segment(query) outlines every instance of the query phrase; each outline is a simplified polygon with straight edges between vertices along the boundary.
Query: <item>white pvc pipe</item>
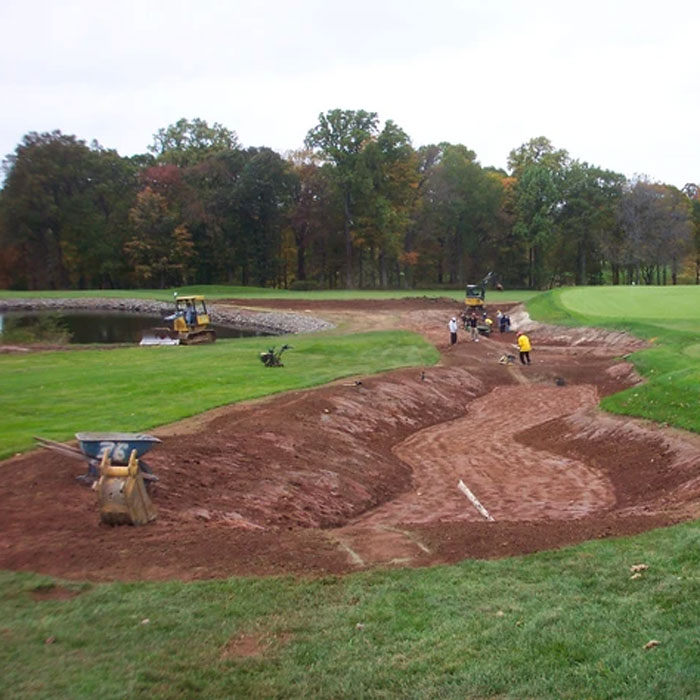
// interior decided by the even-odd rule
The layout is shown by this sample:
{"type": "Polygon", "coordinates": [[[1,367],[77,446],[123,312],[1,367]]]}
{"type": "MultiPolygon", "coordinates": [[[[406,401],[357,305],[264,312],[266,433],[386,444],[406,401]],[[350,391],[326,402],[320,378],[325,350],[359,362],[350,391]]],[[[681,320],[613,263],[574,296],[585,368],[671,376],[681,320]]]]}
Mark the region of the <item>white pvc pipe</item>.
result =
{"type": "Polygon", "coordinates": [[[460,478],[457,487],[464,493],[474,506],[477,510],[486,520],[490,521],[494,521],[494,519],[471,491],[464,483],[460,478]]]}

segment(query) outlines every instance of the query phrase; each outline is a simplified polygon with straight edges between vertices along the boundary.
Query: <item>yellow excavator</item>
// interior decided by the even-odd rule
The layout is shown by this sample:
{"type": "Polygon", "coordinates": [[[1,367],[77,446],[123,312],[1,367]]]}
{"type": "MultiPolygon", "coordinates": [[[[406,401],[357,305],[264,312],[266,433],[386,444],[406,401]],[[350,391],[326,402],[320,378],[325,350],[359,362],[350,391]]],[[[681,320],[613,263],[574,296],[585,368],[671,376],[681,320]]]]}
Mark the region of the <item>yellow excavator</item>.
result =
{"type": "Polygon", "coordinates": [[[478,284],[469,284],[466,288],[465,303],[467,311],[471,312],[473,311],[479,313],[483,312],[485,302],[486,290],[487,286],[493,275],[493,272],[489,272],[483,280],[478,284]]]}
{"type": "Polygon", "coordinates": [[[170,324],[168,327],[154,328],[144,333],[140,345],[166,345],[210,343],[216,341],[216,334],[211,324],[204,297],[199,295],[178,296],[175,292],[174,297],[175,308],[173,313],[163,319],[170,324]]]}

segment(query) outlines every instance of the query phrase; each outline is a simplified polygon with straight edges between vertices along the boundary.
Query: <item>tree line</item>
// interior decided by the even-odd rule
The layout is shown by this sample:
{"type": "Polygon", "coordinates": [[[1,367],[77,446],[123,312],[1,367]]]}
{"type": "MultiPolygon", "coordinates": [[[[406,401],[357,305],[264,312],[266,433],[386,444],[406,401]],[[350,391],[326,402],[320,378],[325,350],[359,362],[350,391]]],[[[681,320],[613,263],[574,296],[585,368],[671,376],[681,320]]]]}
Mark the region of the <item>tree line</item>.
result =
{"type": "Polygon", "coordinates": [[[222,283],[290,288],[420,288],[462,285],[480,280],[490,270],[503,286],[538,289],[564,284],[663,284],[681,281],[700,283],[700,190],[694,183],[679,189],[640,177],[630,180],[620,174],[574,159],[541,136],[510,151],[507,171],[479,164],[475,152],[461,144],[442,143],[414,148],[408,135],[391,119],[382,125],[374,112],[333,109],[321,115],[300,149],[283,156],[266,147],[243,147],[234,132],[216,123],[182,119],[156,133],[148,153],[130,157],[60,132],[27,134],[3,164],[5,179],[0,195],[0,287],[9,289],[130,288],[222,283]]]}

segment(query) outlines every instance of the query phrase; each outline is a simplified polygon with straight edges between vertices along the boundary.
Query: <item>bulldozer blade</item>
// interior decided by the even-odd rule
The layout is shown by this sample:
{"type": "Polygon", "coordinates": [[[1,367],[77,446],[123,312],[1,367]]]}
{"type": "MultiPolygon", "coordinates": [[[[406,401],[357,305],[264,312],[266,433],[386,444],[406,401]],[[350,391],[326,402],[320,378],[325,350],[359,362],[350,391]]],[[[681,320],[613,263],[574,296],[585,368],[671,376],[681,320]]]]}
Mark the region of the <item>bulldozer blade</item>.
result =
{"type": "Polygon", "coordinates": [[[162,346],[179,345],[180,339],[171,337],[169,329],[155,329],[151,329],[143,332],[142,337],[139,344],[143,346],[151,346],[158,345],[162,346]]]}

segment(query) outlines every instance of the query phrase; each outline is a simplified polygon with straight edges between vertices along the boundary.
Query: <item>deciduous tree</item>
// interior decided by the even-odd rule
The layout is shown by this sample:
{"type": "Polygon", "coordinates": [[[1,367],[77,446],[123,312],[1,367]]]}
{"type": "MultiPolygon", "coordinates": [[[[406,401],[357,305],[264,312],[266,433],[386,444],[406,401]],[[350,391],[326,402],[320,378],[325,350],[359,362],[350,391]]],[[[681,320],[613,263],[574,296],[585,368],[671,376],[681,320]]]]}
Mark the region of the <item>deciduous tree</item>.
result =
{"type": "Polygon", "coordinates": [[[166,198],[147,187],[137,194],[136,202],[130,213],[129,218],[133,234],[132,238],[125,243],[124,251],[131,264],[134,276],[138,284],[163,288],[167,286],[187,284],[189,269],[193,253],[193,246],[190,234],[183,222],[177,221],[169,210],[166,198]]]}
{"type": "MultiPolygon", "coordinates": [[[[369,262],[372,279],[376,271],[380,287],[387,288],[389,281],[389,267],[398,273],[399,257],[414,207],[419,176],[417,158],[407,134],[389,119],[377,137],[368,143],[362,154],[362,161],[366,175],[366,187],[360,190],[357,229],[355,241],[363,256],[369,262]]],[[[397,274],[394,282],[399,282],[397,274]]],[[[373,287],[376,280],[371,279],[373,287]]]]}
{"type": "Polygon", "coordinates": [[[268,148],[251,149],[247,152],[249,157],[242,171],[235,193],[237,200],[244,246],[243,255],[246,262],[243,278],[243,284],[252,283],[263,286],[279,277],[281,237],[285,223],[285,215],[292,197],[293,189],[293,178],[289,171],[288,164],[275,152],[268,148]]]}
{"type": "Polygon", "coordinates": [[[291,153],[289,160],[293,176],[292,200],[289,213],[289,224],[296,246],[296,280],[301,283],[311,280],[321,285],[332,287],[337,285],[337,277],[343,265],[343,222],[342,207],[334,180],[334,174],[330,165],[320,165],[309,151],[291,153]]]}
{"type": "Polygon", "coordinates": [[[691,219],[693,227],[692,258],[693,271],[696,284],[700,284],[700,186],[694,183],[689,183],[684,186],[682,191],[688,199],[690,205],[691,219]]]}
{"type": "Polygon", "coordinates": [[[618,209],[618,218],[624,234],[623,261],[628,266],[630,276],[634,281],[652,284],[657,272],[657,284],[660,280],[660,270],[669,264],[674,280],[680,259],[688,250],[691,242],[692,226],[688,203],[677,189],[649,181],[645,178],[640,178],[628,185],[620,201],[618,209]]]}
{"type": "Polygon", "coordinates": [[[539,136],[509,153],[508,165],[516,179],[514,194],[514,209],[515,215],[514,232],[523,242],[527,250],[528,277],[527,284],[529,288],[541,288],[550,275],[547,266],[547,259],[554,240],[555,226],[555,217],[561,198],[562,178],[569,161],[567,151],[555,149],[549,140],[539,136]]]}
{"type": "Polygon", "coordinates": [[[14,154],[5,161],[4,168],[7,176],[0,203],[2,244],[19,252],[20,264],[13,276],[13,284],[32,289],[103,286],[118,283],[124,272],[121,242],[128,210],[137,185],[136,170],[131,160],[121,158],[113,151],[104,149],[95,142],[90,146],[75,137],[55,131],[50,133],[26,135],[14,154]]]}
{"type": "Polygon", "coordinates": [[[378,125],[377,113],[372,112],[335,109],[319,116],[319,123],[308,132],[305,141],[307,147],[318,151],[321,156],[334,165],[336,180],[342,194],[343,209],[346,268],[346,286],[352,289],[355,285],[353,270],[353,248],[352,231],[355,200],[359,191],[367,186],[367,173],[361,166],[361,154],[369,142],[376,136],[378,125]]]}
{"type": "Polygon", "coordinates": [[[617,225],[616,212],[625,182],[623,175],[592,166],[584,162],[572,161],[563,172],[561,191],[561,203],[557,212],[558,241],[555,245],[556,265],[562,278],[569,272],[578,285],[585,285],[595,281],[600,284],[604,257],[603,250],[609,242],[613,242],[617,225]]]}
{"type": "Polygon", "coordinates": [[[180,167],[187,167],[203,161],[217,153],[238,149],[239,145],[236,133],[216,122],[211,126],[204,120],[197,118],[190,120],[182,118],[172,125],[160,129],[154,136],[154,140],[149,149],[157,158],[160,163],[176,165],[180,167]]]}

